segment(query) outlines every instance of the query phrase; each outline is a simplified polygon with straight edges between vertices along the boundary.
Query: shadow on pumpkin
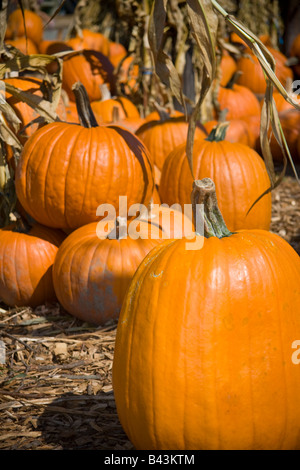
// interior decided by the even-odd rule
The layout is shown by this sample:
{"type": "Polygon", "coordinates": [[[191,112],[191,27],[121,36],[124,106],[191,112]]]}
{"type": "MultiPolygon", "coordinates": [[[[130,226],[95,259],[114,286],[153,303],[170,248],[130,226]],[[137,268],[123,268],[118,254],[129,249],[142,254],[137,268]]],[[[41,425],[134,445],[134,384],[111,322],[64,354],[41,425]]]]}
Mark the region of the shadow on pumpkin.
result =
{"type": "Polygon", "coordinates": [[[85,450],[134,449],[124,432],[118,419],[112,391],[108,393],[100,392],[95,395],[66,393],[54,399],[52,403],[47,406],[42,414],[38,418],[36,430],[42,432],[42,437],[46,444],[55,448],[66,450],[85,450]]]}

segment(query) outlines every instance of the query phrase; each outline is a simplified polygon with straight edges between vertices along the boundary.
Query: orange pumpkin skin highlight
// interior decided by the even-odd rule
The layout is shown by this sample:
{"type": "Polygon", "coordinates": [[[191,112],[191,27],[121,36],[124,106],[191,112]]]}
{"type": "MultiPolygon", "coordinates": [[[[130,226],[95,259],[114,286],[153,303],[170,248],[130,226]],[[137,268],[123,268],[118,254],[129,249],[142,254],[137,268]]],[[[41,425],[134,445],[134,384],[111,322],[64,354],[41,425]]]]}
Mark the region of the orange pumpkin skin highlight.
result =
{"type": "MultiPolygon", "coordinates": [[[[125,294],[131,280],[139,264],[153,247],[162,242],[162,239],[132,239],[128,236],[124,239],[101,239],[97,236],[106,236],[114,226],[114,221],[106,222],[102,221],[98,223],[92,223],[78,229],[68,236],[60,248],[57,254],[53,271],[53,276],[55,291],[60,302],[69,313],[85,321],[95,324],[103,325],[109,320],[118,318],[125,294]]],[[[150,235],[150,225],[146,222],[140,222],[140,233],[150,235]]],[[[161,238],[161,230],[155,225],[154,229],[161,238]]]]}
{"type": "MultiPolygon", "coordinates": [[[[194,158],[194,174],[196,179],[208,177],[215,181],[217,195],[219,206],[229,230],[233,231],[246,228],[251,228],[269,229],[271,218],[271,198],[270,194],[265,195],[252,209],[247,216],[247,212],[255,201],[271,184],[263,161],[259,155],[251,148],[239,143],[233,143],[225,141],[217,142],[211,142],[204,140],[195,140],[193,152],[194,158]]],[[[193,181],[190,170],[185,150],[185,143],[170,153],[164,164],[160,181],[159,192],[162,203],[170,204],[179,203],[183,208],[183,204],[190,204],[190,189],[193,181]]]]}
{"type": "Polygon", "coordinates": [[[50,227],[55,227],[63,229],[74,229],[91,222],[100,220],[96,213],[99,204],[111,204],[118,212],[119,204],[119,196],[127,195],[127,201],[128,207],[135,203],[148,204],[152,196],[154,185],[153,167],[147,149],[135,135],[125,129],[115,126],[85,128],[79,125],[58,122],[47,125],[34,133],[25,145],[17,169],[15,182],[17,195],[24,209],[37,221],[50,227]]]}
{"type": "Polygon", "coordinates": [[[33,307],[43,304],[47,301],[52,301],[56,300],[52,278],[52,268],[57,251],[65,236],[62,232],[35,224],[28,233],[22,233],[15,231],[13,225],[0,230],[0,297],[8,306],[29,306],[33,307]]]}
{"type": "Polygon", "coordinates": [[[300,336],[300,266],[298,254],[282,239],[266,230],[245,231],[220,239],[213,237],[205,240],[202,250],[186,251],[186,240],[167,242],[153,249],[138,268],[125,298],[118,323],[113,366],[113,389],[119,419],[130,440],[137,450],[195,450],[300,449],[300,376],[298,366],[292,363],[292,342],[300,336]]]}

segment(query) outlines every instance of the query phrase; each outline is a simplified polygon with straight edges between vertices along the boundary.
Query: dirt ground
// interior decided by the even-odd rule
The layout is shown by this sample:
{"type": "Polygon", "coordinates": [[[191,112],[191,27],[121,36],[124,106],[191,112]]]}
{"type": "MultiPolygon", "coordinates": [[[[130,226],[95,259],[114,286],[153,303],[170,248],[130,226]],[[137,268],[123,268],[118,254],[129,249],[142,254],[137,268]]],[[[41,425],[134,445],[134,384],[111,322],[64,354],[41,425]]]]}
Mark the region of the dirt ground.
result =
{"type": "MultiPolygon", "coordinates": [[[[0,450],[129,450],[133,448],[122,429],[116,411],[111,380],[112,365],[116,327],[116,322],[112,322],[104,327],[94,327],[76,319],[63,310],[58,304],[41,306],[33,310],[29,308],[9,308],[0,302],[0,340],[5,344],[6,362],[0,366],[0,450]]],[[[300,187],[293,177],[288,176],[273,193],[273,210],[271,230],[286,239],[300,255],[300,187]]]]}

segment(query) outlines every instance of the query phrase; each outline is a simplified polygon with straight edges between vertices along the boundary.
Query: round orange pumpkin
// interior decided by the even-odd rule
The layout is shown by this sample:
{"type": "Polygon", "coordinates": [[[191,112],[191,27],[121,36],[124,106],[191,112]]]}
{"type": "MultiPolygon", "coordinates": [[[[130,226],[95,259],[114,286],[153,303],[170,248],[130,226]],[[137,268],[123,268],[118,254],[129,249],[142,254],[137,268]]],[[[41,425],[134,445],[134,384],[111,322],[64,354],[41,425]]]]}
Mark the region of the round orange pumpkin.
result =
{"type": "Polygon", "coordinates": [[[91,103],[91,107],[94,113],[98,123],[108,123],[114,121],[114,116],[117,112],[118,121],[126,120],[127,118],[131,118],[139,120],[140,116],[139,112],[137,108],[131,100],[123,96],[116,96],[112,97],[105,83],[101,87],[102,100],[92,101],[91,103]]]}
{"type": "Polygon", "coordinates": [[[56,300],[52,278],[52,269],[55,257],[59,246],[65,238],[65,234],[57,230],[55,230],[36,224],[33,227],[29,228],[15,224],[1,229],[0,232],[0,298],[8,305],[13,307],[18,306],[28,306],[35,307],[42,304],[56,300]]]}
{"type": "Polygon", "coordinates": [[[220,64],[220,70],[221,74],[220,83],[221,86],[226,86],[229,81],[232,77],[235,72],[236,72],[237,68],[236,62],[234,58],[225,50],[224,49],[222,56],[220,64]]]}
{"type": "MultiPolygon", "coordinates": [[[[271,220],[271,195],[267,194],[247,213],[252,205],[260,195],[270,187],[270,181],[263,161],[256,151],[249,147],[239,143],[233,143],[224,141],[226,124],[219,124],[211,133],[207,139],[195,140],[193,150],[193,167],[195,178],[200,179],[208,177],[215,181],[218,200],[225,221],[231,231],[248,228],[254,228],[269,229],[271,220]]],[[[159,192],[162,203],[170,204],[179,203],[183,209],[183,206],[190,203],[190,189],[193,181],[185,150],[185,143],[172,150],[167,158],[163,167],[160,181],[159,192]]]]}
{"type": "MultiPolygon", "coordinates": [[[[153,159],[154,163],[160,171],[161,170],[165,160],[171,151],[178,145],[186,142],[188,130],[188,123],[185,118],[185,116],[171,117],[168,112],[161,110],[159,112],[159,119],[150,120],[146,118],[146,122],[136,131],[136,135],[142,140],[148,149],[153,159]]],[[[203,131],[197,127],[195,134],[195,138],[207,137],[203,131]]]]}
{"type": "Polygon", "coordinates": [[[18,37],[15,39],[9,39],[5,41],[6,44],[11,45],[21,51],[24,55],[38,54],[38,49],[34,42],[29,38],[23,37],[18,37]]]}
{"type": "Polygon", "coordinates": [[[119,208],[119,196],[127,195],[127,204],[141,203],[147,205],[151,198],[154,187],[154,176],[152,163],[147,149],[135,135],[125,129],[115,126],[98,126],[91,109],[82,85],[77,88],[80,105],[81,119],[84,126],[62,122],[51,123],[36,131],[26,142],[17,168],[15,184],[18,198],[26,211],[36,220],[45,225],[70,230],[94,221],[98,220],[97,209],[100,204],[111,204],[117,212],[119,208]]]}
{"type": "Polygon", "coordinates": [[[134,239],[127,234],[125,239],[121,230],[119,235],[113,233],[115,221],[111,220],[92,223],[79,228],[70,234],[61,246],[56,256],[53,272],[54,287],[58,300],[69,313],[82,320],[95,324],[103,325],[109,320],[118,319],[124,296],[132,278],[139,264],[153,247],[162,242],[161,231],[158,226],[152,226],[152,231],[154,228],[156,238],[151,238],[151,224],[141,221],[139,223],[139,232],[140,238],[134,239]]]}
{"type": "Polygon", "coordinates": [[[113,74],[114,70],[113,66],[107,57],[100,52],[89,50],[83,50],[73,54],[67,55],[63,57],[63,76],[62,87],[68,94],[71,101],[75,101],[75,97],[71,87],[77,82],[80,81],[86,89],[89,97],[90,101],[95,101],[101,99],[102,95],[99,85],[106,83],[110,91],[114,94],[115,92],[115,79],[113,74]]]}
{"type": "Polygon", "coordinates": [[[8,18],[7,23],[7,28],[5,36],[6,39],[14,39],[18,37],[25,37],[24,19],[25,18],[26,36],[29,38],[38,46],[42,40],[43,32],[43,23],[39,15],[32,11],[24,9],[24,18],[23,17],[22,11],[19,7],[11,13],[8,18]]]}
{"type": "Polygon", "coordinates": [[[274,233],[262,230],[244,230],[231,234],[224,225],[207,181],[196,183],[203,192],[194,202],[204,205],[206,225],[205,237],[198,235],[197,242],[201,249],[187,249],[187,240],[167,241],[154,248],[141,263],[131,283],[124,300],[118,323],[113,364],[113,388],[118,416],[122,426],[135,449],[140,450],[299,450],[300,446],[300,377],[298,366],[292,360],[294,341],[300,338],[300,257],[287,242],[274,233]]]}
{"type": "Polygon", "coordinates": [[[81,50],[85,49],[92,50],[100,52],[106,56],[109,56],[110,50],[110,42],[107,37],[103,34],[99,32],[94,32],[84,28],[81,32],[82,36],[78,35],[66,41],[67,44],[74,50],[81,50]]]}

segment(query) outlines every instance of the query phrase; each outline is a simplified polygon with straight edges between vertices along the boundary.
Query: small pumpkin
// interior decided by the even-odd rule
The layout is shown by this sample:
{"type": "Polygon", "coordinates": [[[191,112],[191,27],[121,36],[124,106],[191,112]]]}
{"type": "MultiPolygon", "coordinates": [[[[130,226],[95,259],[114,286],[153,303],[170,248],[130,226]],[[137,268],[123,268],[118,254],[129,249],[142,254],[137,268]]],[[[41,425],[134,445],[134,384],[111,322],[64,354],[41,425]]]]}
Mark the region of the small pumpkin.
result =
{"type": "Polygon", "coordinates": [[[9,39],[5,41],[6,44],[14,47],[21,51],[22,53],[26,55],[37,54],[39,53],[38,49],[36,45],[30,38],[22,37],[18,37],[14,39],[9,39]]]}
{"type": "MultiPolygon", "coordinates": [[[[251,147],[253,142],[253,138],[249,131],[247,124],[243,119],[233,119],[229,121],[229,123],[224,141],[225,140],[233,143],[238,142],[251,147]]],[[[204,126],[208,133],[209,134],[218,124],[218,120],[212,120],[205,123],[204,126]]]]}
{"type": "Polygon", "coordinates": [[[27,38],[29,38],[38,46],[42,40],[43,32],[43,24],[42,20],[38,14],[30,10],[26,9],[23,10],[24,14],[24,19],[21,8],[18,8],[11,13],[8,18],[5,39],[14,39],[20,37],[24,37],[25,35],[24,21],[25,21],[26,33],[27,38]]]}
{"type": "MultiPolygon", "coordinates": [[[[136,135],[142,140],[148,149],[153,159],[154,163],[159,170],[161,170],[165,160],[171,151],[178,145],[184,142],[186,142],[188,129],[188,123],[183,115],[176,117],[171,117],[167,111],[161,108],[159,108],[157,112],[159,113],[159,119],[150,120],[146,118],[146,122],[136,131],[136,135]]],[[[204,131],[203,131],[197,126],[195,134],[195,138],[201,138],[206,136],[204,131]]]]}
{"type": "Polygon", "coordinates": [[[237,67],[235,59],[229,54],[229,52],[224,49],[223,51],[221,60],[220,65],[220,70],[221,74],[220,83],[221,86],[226,86],[229,81],[237,70],[237,67]]]}
{"type": "MultiPolygon", "coordinates": [[[[267,194],[255,204],[248,214],[250,208],[256,200],[260,196],[270,187],[270,180],[263,160],[255,150],[245,145],[238,143],[232,143],[224,140],[228,123],[218,123],[207,138],[195,140],[193,150],[193,167],[195,178],[200,179],[208,177],[215,181],[218,200],[225,221],[231,231],[248,228],[269,229],[271,220],[271,195],[267,194]]],[[[179,203],[183,209],[185,204],[190,204],[190,189],[193,181],[186,153],[186,145],[182,144],[174,149],[167,158],[163,167],[160,181],[159,192],[162,203],[171,204],[179,203]]]]}
{"type": "Polygon", "coordinates": [[[0,298],[8,305],[12,307],[19,306],[28,306],[35,307],[44,303],[55,301],[56,297],[53,285],[52,276],[52,268],[57,251],[65,236],[62,232],[36,224],[29,228],[18,220],[18,223],[10,225],[4,228],[0,229],[0,298]]]}
{"type": "Polygon", "coordinates": [[[110,42],[108,38],[103,34],[99,32],[95,32],[88,29],[82,29],[80,33],[74,37],[65,42],[74,50],[84,50],[82,49],[93,50],[99,52],[106,56],[109,56],[110,50],[110,42]]]}
{"type": "Polygon", "coordinates": [[[137,108],[131,100],[123,96],[112,96],[106,84],[100,85],[102,100],[92,101],[91,103],[91,107],[94,113],[98,123],[109,123],[114,121],[114,113],[118,113],[118,121],[126,120],[127,118],[131,118],[139,120],[140,116],[139,112],[137,108]]]}
{"type": "Polygon", "coordinates": [[[300,257],[287,242],[272,232],[261,230],[242,230],[232,234],[227,228],[217,205],[213,182],[209,179],[194,182],[193,203],[204,205],[204,234],[197,235],[196,242],[201,249],[187,249],[187,239],[167,241],[153,249],[141,263],[126,294],[118,322],[112,372],[114,397],[120,423],[136,450],[295,450],[300,448],[300,375],[297,367],[292,361],[293,343],[300,333],[300,257]]]}
{"type": "Polygon", "coordinates": [[[134,134],[119,126],[98,126],[90,106],[86,92],[81,83],[74,86],[77,101],[78,112],[82,125],[60,122],[48,124],[34,133],[25,144],[17,169],[15,182],[17,195],[25,210],[36,220],[46,226],[72,230],[89,223],[98,220],[97,209],[100,204],[112,204],[117,212],[119,208],[119,196],[127,195],[128,207],[135,203],[149,204],[154,188],[154,176],[151,158],[146,148],[134,134]]]}
{"type": "Polygon", "coordinates": [[[70,100],[75,102],[75,97],[71,87],[78,81],[82,83],[88,94],[90,101],[100,100],[102,96],[100,86],[101,84],[106,83],[110,91],[114,94],[115,92],[115,88],[114,67],[106,56],[100,52],[89,50],[83,50],[63,57],[63,74],[62,87],[68,94],[70,100]]]}
{"type": "Polygon", "coordinates": [[[239,79],[240,74],[239,72],[234,74],[225,87],[220,86],[218,92],[217,98],[220,106],[220,111],[228,110],[227,112],[226,119],[230,120],[243,118],[245,116],[253,115],[260,116],[260,105],[258,100],[254,93],[250,89],[245,86],[239,85],[235,82],[239,79]]]}
{"type": "Polygon", "coordinates": [[[95,324],[102,325],[111,320],[116,320],[119,315],[125,293],[136,270],[140,263],[152,248],[162,241],[162,234],[158,226],[144,221],[139,221],[139,238],[133,239],[127,234],[127,224],[123,225],[117,221],[116,231],[114,228],[115,220],[108,221],[104,221],[92,223],[77,229],[69,235],[61,246],[56,256],[53,272],[54,287],[58,300],[69,313],[82,320],[95,324]],[[151,229],[155,231],[156,238],[151,238],[151,229]]]}

